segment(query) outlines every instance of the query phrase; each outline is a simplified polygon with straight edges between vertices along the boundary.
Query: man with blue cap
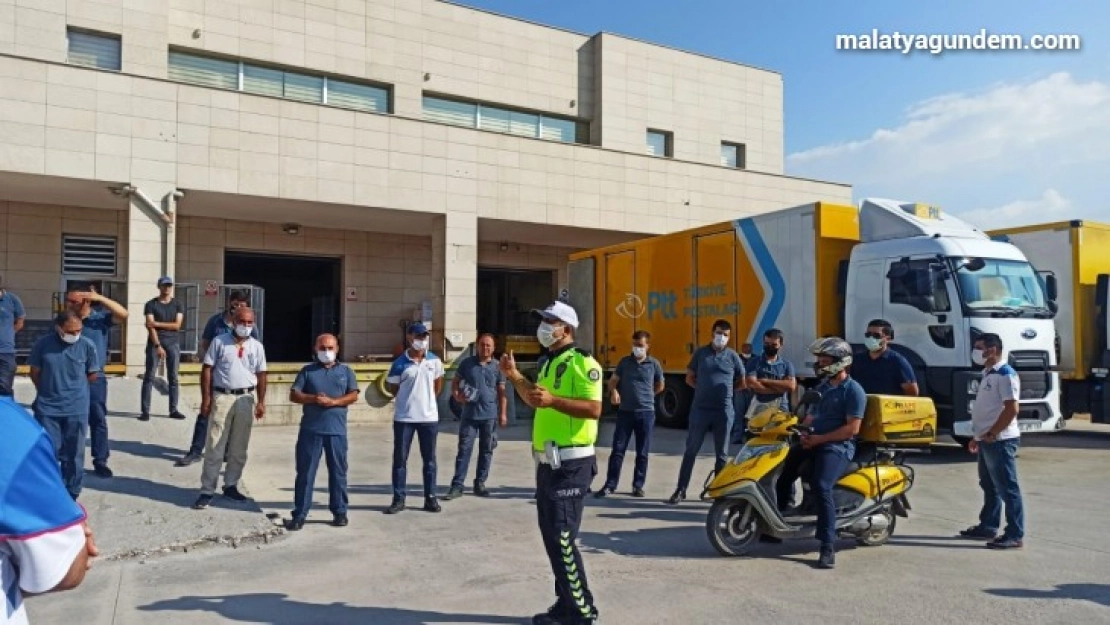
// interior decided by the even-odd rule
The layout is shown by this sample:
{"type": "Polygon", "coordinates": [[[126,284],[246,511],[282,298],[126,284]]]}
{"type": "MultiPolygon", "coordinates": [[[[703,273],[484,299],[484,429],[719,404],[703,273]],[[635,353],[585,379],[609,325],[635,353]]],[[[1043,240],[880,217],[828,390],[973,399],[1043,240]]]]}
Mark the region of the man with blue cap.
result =
{"type": "Polygon", "coordinates": [[[150,417],[152,385],[159,362],[164,362],[169,391],[169,416],[174,419],[183,420],[187,417],[178,410],[179,387],[178,382],[178,369],[180,357],[179,335],[182,328],[184,317],[184,306],[172,296],[174,284],[172,277],[164,276],[157,281],[159,296],[148,301],[143,310],[149,335],[146,350],[145,370],[141,394],[141,411],[140,420],[148,421],[150,417]]]}

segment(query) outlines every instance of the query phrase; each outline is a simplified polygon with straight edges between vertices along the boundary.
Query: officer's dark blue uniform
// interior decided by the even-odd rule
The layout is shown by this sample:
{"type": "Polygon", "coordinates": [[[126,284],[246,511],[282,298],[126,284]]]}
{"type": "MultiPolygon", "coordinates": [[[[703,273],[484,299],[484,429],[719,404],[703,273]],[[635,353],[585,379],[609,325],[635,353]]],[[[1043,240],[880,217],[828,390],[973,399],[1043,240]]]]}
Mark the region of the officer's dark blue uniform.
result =
{"type": "MultiPolygon", "coordinates": [[[[809,476],[811,491],[817,499],[817,538],[823,546],[831,546],[835,543],[836,533],[835,529],[836,513],[832,490],[855,454],[855,442],[850,440],[826,443],[810,449],[797,448],[791,451],[777,484],[777,497],[781,508],[790,498],[792,485],[797,478],[800,466],[807,459],[812,460],[812,469],[809,476]]],[[[819,435],[831,433],[847,424],[849,419],[862,419],[866,405],[866,395],[860,385],[849,377],[836,384],[826,381],[815,389],[822,395],[820,402],[812,413],[813,419],[811,425],[813,434],[819,435]]]]}
{"type": "MultiPolygon", "coordinates": [[[[324,407],[316,404],[305,404],[296,446],[296,471],[293,522],[303,522],[312,506],[312,491],[321,454],[325,457],[328,470],[329,508],[337,522],[347,514],[348,497],[347,492],[348,447],[347,428],[347,406],[324,407]]],[[[322,394],[334,400],[359,390],[354,372],[346,365],[339,363],[328,366],[317,362],[305,366],[298,374],[292,386],[292,390],[308,395],[322,394]]]]}

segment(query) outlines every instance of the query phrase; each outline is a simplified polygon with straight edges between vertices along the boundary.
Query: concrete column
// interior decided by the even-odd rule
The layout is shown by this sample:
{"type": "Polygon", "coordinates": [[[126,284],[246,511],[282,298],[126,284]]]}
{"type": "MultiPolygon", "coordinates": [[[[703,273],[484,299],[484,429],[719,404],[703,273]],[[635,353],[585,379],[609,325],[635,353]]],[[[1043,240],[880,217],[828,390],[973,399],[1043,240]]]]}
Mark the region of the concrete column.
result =
{"type": "Polygon", "coordinates": [[[443,346],[446,340],[445,360],[450,363],[474,338],[476,330],[477,246],[477,217],[475,213],[463,212],[450,212],[438,219],[432,235],[433,243],[433,333],[436,345],[443,346]]]}
{"type": "Polygon", "coordinates": [[[126,331],[125,363],[128,375],[136,375],[142,372],[145,364],[145,349],[147,333],[143,311],[146,302],[157,295],[156,282],[163,275],[173,275],[174,250],[173,229],[168,227],[156,209],[165,210],[165,198],[174,192],[175,186],[169,183],[131,183],[135,188],[154,204],[153,208],[136,192],[129,195],[127,284],[127,305],[129,316],[126,331]]]}

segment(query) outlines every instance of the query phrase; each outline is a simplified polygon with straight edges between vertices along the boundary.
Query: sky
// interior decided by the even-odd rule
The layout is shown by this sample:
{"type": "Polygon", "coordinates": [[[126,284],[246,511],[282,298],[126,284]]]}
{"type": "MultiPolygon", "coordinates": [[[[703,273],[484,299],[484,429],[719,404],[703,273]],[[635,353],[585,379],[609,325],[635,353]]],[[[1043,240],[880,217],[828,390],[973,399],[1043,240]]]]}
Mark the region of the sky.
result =
{"type": "Polygon", "coordinates": [[[985,228],[1077,219],[1109,219],[1104,181],[1110,177],[1110,8],[1104,0],[1074,0],[1052,3],[1030,0],[891,2],[887,0],[799,0],[783,3],[747,0],[464,0],[460,3],[588,34],[607,31],[776,71],[784,77],[786,174],[852,184],[855,198],[880,197],[930,203],[985,228]],[[914,34],[1021,34],[1074,34],[1082,37],[1080,51],[947,51],[935,55],[925,51],[837,51],[835,35],[873,32],[914,34]]]}

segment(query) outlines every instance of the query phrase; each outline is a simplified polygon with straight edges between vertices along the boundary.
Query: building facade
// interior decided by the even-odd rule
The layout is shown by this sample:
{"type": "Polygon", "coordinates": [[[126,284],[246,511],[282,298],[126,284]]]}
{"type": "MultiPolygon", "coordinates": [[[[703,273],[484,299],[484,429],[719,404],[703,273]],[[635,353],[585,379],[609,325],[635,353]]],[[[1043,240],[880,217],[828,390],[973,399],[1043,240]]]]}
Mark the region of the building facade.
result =
{"type": "Polygon", "coordinates": [[[315,332],[339,332],[345,357],[392,353],[401,339],[401,320],[430,316],[436,349],[456,353],[483,330],[510,337],[535,331],[526,311],[548,301],[566,286],[566,256],[573,251],[815,201],[850,202],[850,186],[783,176],[783,86],[780,74],[604,33],[587,36],[434,0],[0,0],[0,272],[39,327],[51,317],[57,293],[71,283],[92,282],[126,302],[133,315],[118,339],[119,358],[130,368],[142,366],[145,336],[140,312],[160,275],[173,275],[189,311],[187,346],[195,344],[195,327],[222,305],[222,295],[234,285],[254,290],[272,360],[305,361],[315,332]]]}

